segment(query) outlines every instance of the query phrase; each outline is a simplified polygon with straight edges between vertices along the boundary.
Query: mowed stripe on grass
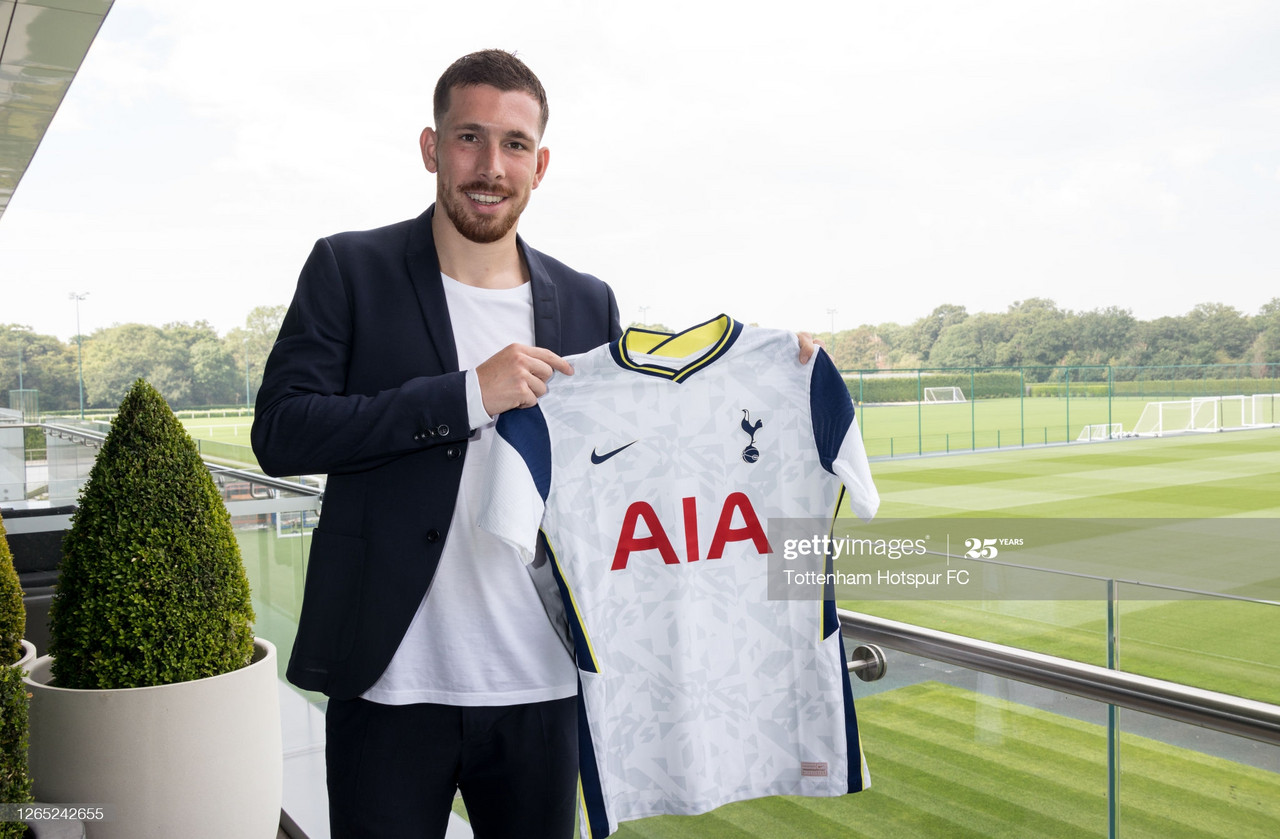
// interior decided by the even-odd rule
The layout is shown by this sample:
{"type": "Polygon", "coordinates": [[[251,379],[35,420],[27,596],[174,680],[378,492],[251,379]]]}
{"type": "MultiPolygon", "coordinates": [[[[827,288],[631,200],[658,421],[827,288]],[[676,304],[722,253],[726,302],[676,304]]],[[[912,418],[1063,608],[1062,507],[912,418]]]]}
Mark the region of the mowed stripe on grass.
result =
{"type": "Polygon", "coordinates": [[[1112,441],[1088,444],[876,461],[872,469],[882,496],[881,517],[980,516],[1066,518],[1268,516],[1280,515],[1280,429],[1112,441]]]}

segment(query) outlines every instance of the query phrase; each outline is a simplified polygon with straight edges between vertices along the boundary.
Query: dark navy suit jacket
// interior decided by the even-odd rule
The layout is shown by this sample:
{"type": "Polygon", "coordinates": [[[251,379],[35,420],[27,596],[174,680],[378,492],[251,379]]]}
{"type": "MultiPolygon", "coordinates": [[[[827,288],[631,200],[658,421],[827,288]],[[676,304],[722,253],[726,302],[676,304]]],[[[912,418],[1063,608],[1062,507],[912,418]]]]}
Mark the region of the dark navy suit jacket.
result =
{"type": "MultiPolygon", "coordinates": [[[[339,234],[318,241],[302,270],[297,289],[266,365],[252,432],[253,447],[263,470],[270,475],[328,474],[321,517],[313,536],[299,625],[286,675],[295,685],[340,699],[358,696],[376,681],[391,659],[430,584],[448,534],[470,435],[464,373],[460,372],[430,222],[433,206],[418,218],[374,230],[339,234]]],[[[616,300],[608,285],[534,250],[520,240],[519,247],[530,272],[536,344],[562,355],[583,352],[621,336],[616,300]]]]}

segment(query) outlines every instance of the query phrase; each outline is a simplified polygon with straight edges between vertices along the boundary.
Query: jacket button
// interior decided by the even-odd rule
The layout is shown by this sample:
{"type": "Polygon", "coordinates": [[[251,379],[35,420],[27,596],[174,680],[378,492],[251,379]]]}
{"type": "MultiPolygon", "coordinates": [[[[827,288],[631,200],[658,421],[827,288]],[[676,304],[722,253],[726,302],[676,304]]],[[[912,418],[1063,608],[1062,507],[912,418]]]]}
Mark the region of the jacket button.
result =
{"type": "Polygon", "coordinates": [[[415,432],[413,435],[413,440],[420,443],[424,436],[422,432],[415,432]]]}
{"type": "Polygon", "coordinates": [[[446,424],[440,424],[436,430],[437,434],[442,437],[447,437],[450,432],[450,427],[446,424]]]}
{"type": "Polygon", "coordinates": [[[426,539],[428,543],[435,543],[439,541],[441,537],[440,531],[432,527],[426,534],[426,539]]]}
{"type": "Polygon", "coordinates": [[[457,460],[461,455],[461,449],[456,446],[451,446],[446,449],[446,457],[450,460],[457,460]]]}

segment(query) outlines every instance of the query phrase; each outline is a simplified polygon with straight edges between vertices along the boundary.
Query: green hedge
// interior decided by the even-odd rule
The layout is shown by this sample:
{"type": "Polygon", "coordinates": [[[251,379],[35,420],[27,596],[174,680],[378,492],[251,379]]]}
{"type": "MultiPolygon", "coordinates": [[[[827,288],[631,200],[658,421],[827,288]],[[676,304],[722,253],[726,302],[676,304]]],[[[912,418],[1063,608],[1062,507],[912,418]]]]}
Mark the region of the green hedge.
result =
{"type": "MultiPolygon", "coordinates": [[[[1116,381],[1112,384],[1087,382],[1071,382],[1069,393],[1070,397],[1104,397],[1108,396],[1156,399],[1183,399],[1201,396],[1253,395],[1259,393],[1280,393],[1280,380],[1245,378],[1205,378],[1201,379],[1185,379],[1116,381]]],[[[1028,396],[1043,396],[1062,397],[1068,395],[1067,386],[1061,382],[1028,385],[1028,396]]]]}
{"type": "Polygon", "coordinates": [[[967,399],[1005,398],[1020,396],[1023,380],[1020,372],[1007,370],[971,373],[963,370],[952,371],[926,372],[897,376],[845,374],[845,382],[853,400],[867,403],[917,402],[923,400],[924,388],[947,387],[959,387],[967,399]]]}
{"type": "Polygon", "coordinates": [[[1083,397],[1087,398],[1096,397],[1106,398],[1112,389],[1105,383],[1072,383],[1068,386],[1065,382],[1052,382],[1029,385],[1027,395],[1031,397],[1065,397],[1069,395],[1072,398],[1083,397]]]}
{"type": "MultiPolygon", "coordinates": [[[[1280,379],[1226,376],[1222,370],[1210,367],[1203,378],[1130,379],[1107,382],[1107,367],[1065,368],[1052,368],[1047,376],[1060,381],[1045,381],[1047,368],[1026,368],[1033,376],[1017,369],[1005,368],[990,370],[903,371],[899,374],[859,371],[843,373],[846,386],[854,400],[866,403],[913,403],[922,400],[924,389],[931,387],[959,387],[968,399],[1009,398],[1024,395],[1037,398],[1050,397],[1092,398],[1121,397],[1144,398],[1156,400],[1183,399],[1199,396],[1249,395],[1260,393],[1280,393],[1280,379]]],[[[1129,375],[1144,368],[1115,368],[1116,376],[1129,375]]]]}
{"type": "Polygon", "coordinates": [[[1280,393],[1280,380],[1272,378],[1216,378],[1142,379],[1115,382],[1115,396],[1144,397],[1150,399],[1182,399],[1199,396],[1249,395],[1261,393],[1280,393]]]}

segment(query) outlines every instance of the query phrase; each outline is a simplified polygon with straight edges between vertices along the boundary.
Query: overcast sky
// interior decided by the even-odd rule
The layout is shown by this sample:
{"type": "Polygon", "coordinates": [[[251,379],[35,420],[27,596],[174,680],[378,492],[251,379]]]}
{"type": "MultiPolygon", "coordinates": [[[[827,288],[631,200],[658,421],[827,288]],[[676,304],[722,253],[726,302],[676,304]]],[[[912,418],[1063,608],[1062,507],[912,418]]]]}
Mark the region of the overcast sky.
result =
{"type": "Polygon", "coordinates": [[[1141,319],[1183,314],[1201,302],[1222,302],[1249,314],[1280,293],[1280,3],[1212,0],[790,2],[785,4],[558,2],[423,3],[418,0],[238,0],[216,3],[118,0],[0,223],[0,320],[69,339],[76,330],[71,291],[89,293],[79,308],[83,332],[123,322],[209,321],[223,335],[257,306],[288,303],[302,263],[317,237],[415,217],[435,196],[416,147],[436,78],[458,55],[488,46],[517,50],[549,89],[551,164],[519,227],[529,244],[613,284],[624,318],[684,327],[722,312],[763,325],[820,331],[887,322],[910,323],[944,302],[995,313],[1024,298],[1046,297],[1077,311],[1118,305],[1141,319]]]}

